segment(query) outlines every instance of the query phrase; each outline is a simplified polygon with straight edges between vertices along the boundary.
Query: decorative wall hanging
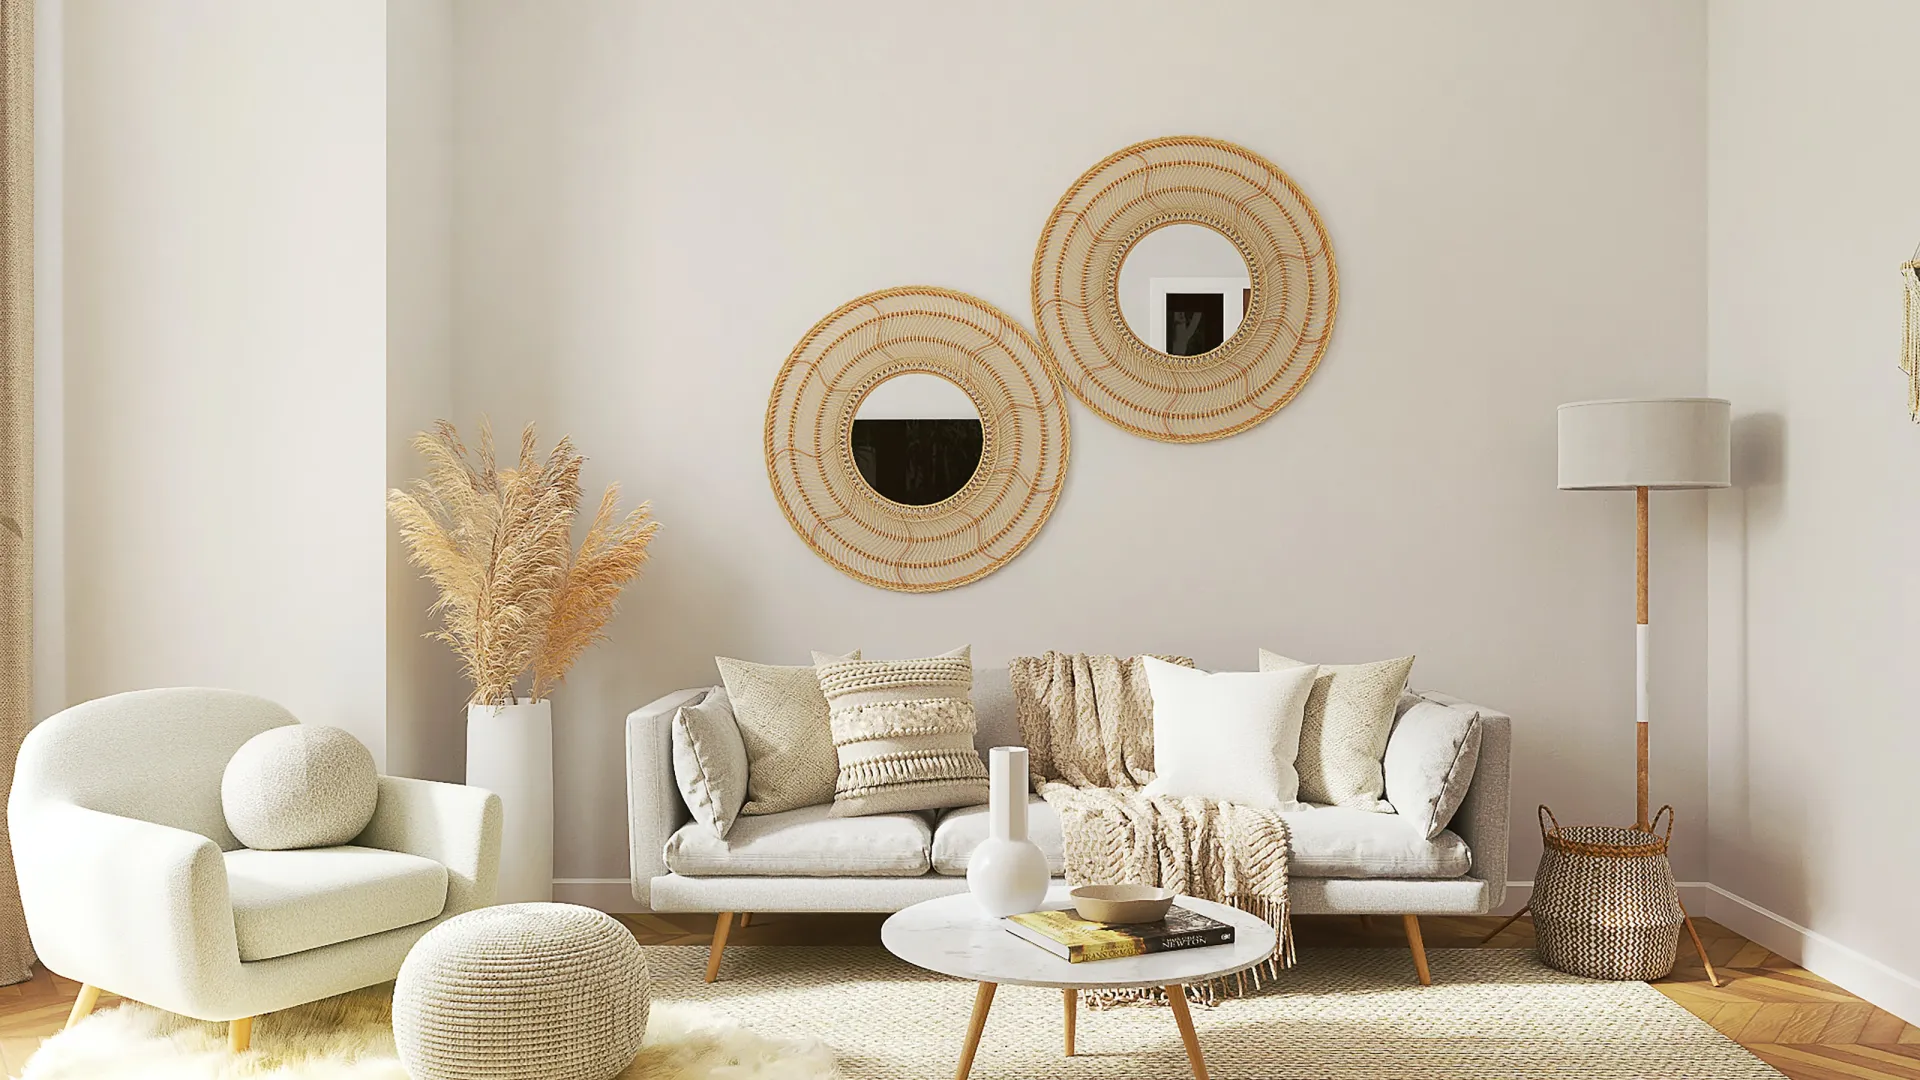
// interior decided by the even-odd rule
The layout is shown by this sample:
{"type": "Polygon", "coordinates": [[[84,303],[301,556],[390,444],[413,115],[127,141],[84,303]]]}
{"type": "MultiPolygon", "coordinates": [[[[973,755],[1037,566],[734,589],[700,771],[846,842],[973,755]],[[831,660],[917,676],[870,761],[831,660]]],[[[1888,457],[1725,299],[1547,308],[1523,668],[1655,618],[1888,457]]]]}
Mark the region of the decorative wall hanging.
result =
{"type": "Polygon", "coordinates": [[[791,525],[820,557],[847,575],[870,585],[907,592],[938,591],[972,582],[1009,562],[1038,533],[1059,494],[1068,456],[1068,419],[1063,397],[1031,336],[1015,320],[975,297],[945,289],[917,287],[884,290],[853,300],[823,319],[798,344],[780,371],[769,402],[764,436],[771,488],[791,525]]]}
{"type": "Polygon", "coordinates": [[[1908,377],[1908,401],[1910,418],[1920,423],[1920,246],[1917,246],[1912,259],[1901,266],[1905,300],[1905,313],[1901,367],[1908,377]]]}
{"type": "Polygon", "coordinates": [[[1094,412],[1130,432],[1164,441],[1191,442],[1226,437],[1258,424],[1287,404],[1311,375],[1327,348],[1337,307],[1337,273],[1328,233],[1311,203],[1287,176],[1261,156],[1229,142],[1197,137],[1152,139],[1120,151],[1089,170],[1059,201],[1038,243],[1031,284],[1036,323],[1049,363],[1066,386],[1094,412]]]}

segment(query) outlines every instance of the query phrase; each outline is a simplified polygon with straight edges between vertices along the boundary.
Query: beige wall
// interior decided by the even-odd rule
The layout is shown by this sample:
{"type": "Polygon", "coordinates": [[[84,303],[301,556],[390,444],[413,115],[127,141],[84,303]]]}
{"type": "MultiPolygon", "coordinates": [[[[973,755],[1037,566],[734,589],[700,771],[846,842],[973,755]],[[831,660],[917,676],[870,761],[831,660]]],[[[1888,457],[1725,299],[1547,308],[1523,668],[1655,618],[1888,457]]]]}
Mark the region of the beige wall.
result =
{"type": "Polygon", "coordinates": [[[188,0],[145,3],[69,0],[64,15],[64,361],[65,695],[70,702],[147,685],[212,684],[256,692],[283,702],[305,720],[347,727],[384,760],[386,687],[383,486],[386,473],[385,7],[375,0],[304,0],[264,6],[188,0]]]}
{"type": "Polygon", "coordinates": [[[1913,898],[1920,890],[1920,846],[1914,842],[1913,767],[1920,754],[1912,677],[1920,650],[1920,574],[1912,558],[1920,531],[1920,431],[1906,417],[1904,376],[1896,367],[1901,309],[1898,269],[1920,239],[1920,145],[1915,136],[1914,42],[1920,41],[1920,8],[1907,0],[1861,0],[1813,5],[1787,0],[1726,0],[1710,7],[1710,390],[1735,402],[1735,490],[1715,496],[1711,521],[1711,880],[1724,891],[1712,910],[1732,926],[1920,1023],[1920,946],[1911,933],[1913,898]]]}
{"type": "MultiPolygon", "coordinates": [[[[1470,8],[1403,2],[1241,4],[1199,22],[1235,30],[1143,57],[1140,42],[1164,40],[1168,4],[973,4],[965,10],[887,3],[726,5],[475,1],[456,9],[455,333],[457,413],[573,434],[589,455],[588,483],[620,479],[664,521],[651,564],[610,633],[557,695],[560,877],[625,880],[621,718],[656,694],[714,680],[713,654],[802,663],[814,647],[911,656],[970,642],[983,666],[1042,649],[1188,652],[1208,667],[1252,668],[1258,646],[1333,662],[1418,652],[1415,681],[1501,706],[1516,716],[1515,876],[1528,877],[1538,852],[1531,807],[1549,801],[1564,820],[1618,820],[1632,813],[1632,510],[1629,496],[1556,492],[1554,406],[1584,397],[1704,391],[1704,8],[1692,3],[1481,1],[1470,8]],[[1296,402],[1265,426],[1217,444],[1173,447],[1128,436],[1074,405],[1069,482],[1048,526],[1008,568],[960,591],[912,597],[842,578],[794,537],[769,493],[760,445],[768,390],[787,352],[820,316],[862,291],[917,282],[970,290],[1028,322],[1033,243],[1058,196],[1085,168],[1129,141],[1182,131],[1236,139],[1280,163],[1318,204],[1337,247],[1342,286],[1340,319],[1327,360],[1296,402]]],[[[1678,871],[1697,880],[1704,867],[1704,499],[1680,493],[1655,498],[1655,797],[1679,805],[1678,871]]]]}
{"type": "MultiPolygon", "coordinates": [[[[453,0],[387,0],[387,354],[386,387],[387,482],[390,487],[405,486],[421,473],[421,460],[410,444],[413,435],[453,412],[452,272],[453,0]]],[[[464,779],[464,701],[467,695],[449,648],[424,636],[435,627],[427,614],[436,592],[409,563],[395,528],[386,529],[386,642],[389,769],[398,774],[454,781],[464,779]]]]}

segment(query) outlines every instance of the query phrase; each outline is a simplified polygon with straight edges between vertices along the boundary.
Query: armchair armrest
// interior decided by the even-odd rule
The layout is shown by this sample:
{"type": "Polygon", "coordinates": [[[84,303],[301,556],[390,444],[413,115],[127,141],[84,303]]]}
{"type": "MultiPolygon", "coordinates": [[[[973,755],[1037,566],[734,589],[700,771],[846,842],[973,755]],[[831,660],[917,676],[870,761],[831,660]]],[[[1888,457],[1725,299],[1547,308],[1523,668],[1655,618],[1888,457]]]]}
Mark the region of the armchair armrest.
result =
{"type": "Polygon", "coordinates": [[[381,775],[375,816],[354,843],[364,846],[422,856],[442,863],[448,870],[448,895],[443,917],[491,905],[496,895],[502,833],[503,807],[498,795],[477,787],[381,775]]]}
{"type": "Polygon", "coordinates": [[[703,688],[672,692],[632,712],[627,718],[626,735],[631,889],[636,901],[650,906],[650,882],[653,877],[665,874],[664,851],[668,838],[692,816],[678,790],[673,770],[671,733],[673,718],[681,706],[701,701],[710,690],[703,688]]]}
{"type": "Polygon", "coordinates": [[[37,801],[10,808],[11,836],[21,896],[35,950],[50,970],[130,998],[173,1006],[217,999],[222,983],[240,959],[221,848],[198,833],[58,802],[37,801]]]}

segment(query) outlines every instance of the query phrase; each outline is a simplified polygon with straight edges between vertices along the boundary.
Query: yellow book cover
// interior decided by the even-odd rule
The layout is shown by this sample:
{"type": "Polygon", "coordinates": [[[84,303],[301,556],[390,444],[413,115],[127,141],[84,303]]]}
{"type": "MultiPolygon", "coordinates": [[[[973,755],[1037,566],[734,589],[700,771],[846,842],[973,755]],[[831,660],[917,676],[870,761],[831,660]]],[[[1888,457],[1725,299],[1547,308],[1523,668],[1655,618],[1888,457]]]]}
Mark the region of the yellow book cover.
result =
{"type": "Polygon", "coordinates": [[[1164,919],[1155,923],[1111,924],[1088,921],[1069,910],[1047,910],[1012,916],[1001,921],[1007,930],[1073,963],[1135,956],[1151,953],[1231,943],[1234,939],[1233,926],[1175,905],[1164,919]]]}

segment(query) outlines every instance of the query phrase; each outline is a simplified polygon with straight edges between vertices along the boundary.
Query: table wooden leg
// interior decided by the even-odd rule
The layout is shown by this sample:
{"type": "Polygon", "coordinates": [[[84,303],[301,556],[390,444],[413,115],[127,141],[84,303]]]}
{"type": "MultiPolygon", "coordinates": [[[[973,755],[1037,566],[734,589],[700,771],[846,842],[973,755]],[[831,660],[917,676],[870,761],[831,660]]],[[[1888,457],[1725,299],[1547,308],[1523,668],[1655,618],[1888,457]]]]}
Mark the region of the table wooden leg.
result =
{"type": "Polygon", "coordinates": [[[956,1072],[956,1080],[966,1080],[977,1052],[979,1042],[998,984],[983,981],[978,984],[975,1001],[970,1020],[968,1032],[956,1072]]]}
{"type": "Polygon", "coordinates": [[[1204,1060],[1185,995],[1184,986],[1173,985],[1164,988],[1181,1035],[1195,1080],[1209,1080],[1204,1060]]]}
{"type": "Polygon", "coordinates": [[[1075,1046],[1077,1011],[1077,990],[1072,988],[1063,989],[1065,1016],[1064,1034],[1065,1056],[1075,1056],[1075,1046]]]}

